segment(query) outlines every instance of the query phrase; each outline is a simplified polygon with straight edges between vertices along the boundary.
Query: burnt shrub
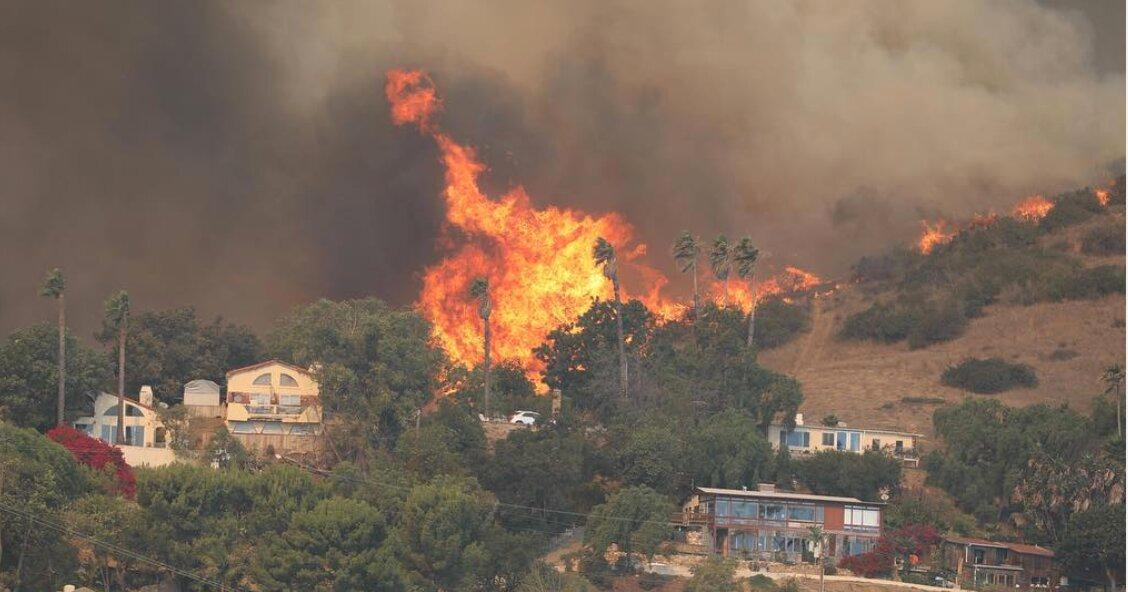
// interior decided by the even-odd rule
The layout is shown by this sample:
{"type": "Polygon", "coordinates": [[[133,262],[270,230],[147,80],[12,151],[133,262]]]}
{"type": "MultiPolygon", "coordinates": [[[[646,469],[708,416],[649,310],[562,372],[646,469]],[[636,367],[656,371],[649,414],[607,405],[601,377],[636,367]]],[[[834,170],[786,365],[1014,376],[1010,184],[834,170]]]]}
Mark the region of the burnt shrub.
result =
{"type": "Polygon", "coordinates": [[[980,359],[976,358],[967,358],[958,364],[949,367],[942,373],[941,380],[943,384],[980,394],[995,394],[1018,387],[1036,387],[1038,383],[1034,370],[1029,365],[1012,363],[999,358],[980,359]]]}
{"type": "Polygon", "coordinates": [[[756,332],[757,344],[764,349],[779,347],[793,340],[801,333],[807,330],[810,324],[810,314],[807,306],[803,304],[790,303],[778,298],[772,298],[758,305],[756,311],[756,332]]]}
{"type": "Polygon", "coordinates": [[[1101,224],[1089,230],[1082,239],[1081,246],[1082,252],[1092,255],[1124,255],[1126,250],[1125,237],[1125,230],[1122,224],[1101,224]]]}

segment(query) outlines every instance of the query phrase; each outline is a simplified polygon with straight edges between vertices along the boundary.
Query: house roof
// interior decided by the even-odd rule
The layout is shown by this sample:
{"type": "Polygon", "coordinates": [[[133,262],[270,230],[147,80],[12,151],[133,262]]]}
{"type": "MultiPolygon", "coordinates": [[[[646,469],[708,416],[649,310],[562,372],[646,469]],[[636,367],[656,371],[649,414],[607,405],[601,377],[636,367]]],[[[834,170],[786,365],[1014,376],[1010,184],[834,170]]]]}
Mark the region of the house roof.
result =
{"type": "Polygon", "coordinates": [[[945,537],[946,541],[964,545],[971,545],[998,548],[1006,548],[1021,554],[1036,555],[1054,558],[1054,552],[1049,549],[1036,545],[1021,543],[994,541],[984,539],[969,537],[945,537]]]}
{"type": "MultiPolygon", "coordinates": [[[[793,429],[815,429],[836,431],[877,433],[923,438],[924,434],[879,428],[852,427],[827,426],[819,424],[805,424],[801,425],[796,425],[793,429]]],[[[771,428],[778,429],[784,428],[784,424],[776,422],[771,424],[771,428]]]]}
{"type": "Polygon", "coordinates": [[[234,374],[253,370],[276,364],[283,366],[304,374],[309,374],[308,370],[302,368],[292,364],[276,359],[272,359],[247,366],[230,370],[225,375],[229,377],[234,374]]]}
{"type": "Polygon", "coordinates": [[[796,492],[780,491],[740,490],[718,488],[698,487],[695,489],[701,493],[730,496],[787,500],[820,501],[873,505],[886,505],[880,502],[868,502],[856,498],[797,493],[796,492]]]}
{"type": "MultiPolygon", "coordinates": [[[[129,398],[128,396],[125,396],[124,399],[127,403],[135,405],[141,408],[156,412],[157,410],[153,407],[142,403],[137,400],[129,398]]],[[[101,392],[100,394],[109,396],[117,399],[119,395],[112,393],[101,392]]]]}

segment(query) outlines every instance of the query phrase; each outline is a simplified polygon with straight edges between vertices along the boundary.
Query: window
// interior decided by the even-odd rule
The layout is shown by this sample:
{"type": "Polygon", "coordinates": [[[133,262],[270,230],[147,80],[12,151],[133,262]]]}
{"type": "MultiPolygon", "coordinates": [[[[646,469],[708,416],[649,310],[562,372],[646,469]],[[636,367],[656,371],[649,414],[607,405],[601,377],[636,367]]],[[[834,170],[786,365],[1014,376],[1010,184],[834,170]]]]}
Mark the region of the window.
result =
{"type": "Polygon", "coordinates": [[[127,440],[131,446],[144,446],[144,434],[145,430],[144,426],[127,426],[125,428],[127,440]]]}
{"type": "Polygon", "coordinates": [[[287,387],[298,387],[298,381],[292,376],[283,372],[280,376],[280,386],[287,387]]]}
{"type": "Polygon", "coordinates": [[[848,536],[843,538],[843,555],[848,556],[866,553],[873,550],[876,545],[874,539],[853,537],[848,536]]]}
{"type": "Polygon", "coordinates": [[[879,526],[879,510],[847,506],[845,510],[845,519],[844,521],[847,526],[874,527],[879,526]]]}
{"type": "Polygon", "coordinates": [[[260,433],[267,434],[283,434],[283,425],[279,422],[262,422],[259,424],[260,428],[260,433]]]}
{"type": "Polygon", "coordinates": [[[834,433],[830,432],[824,432],[822,435],[822,446],[835,446],[835,437],[834,433]]]}
{"type": "MultiPolygon", "coordinates": [[[[142,411],[136,406],[127,403],[125,407],[125,415],[128,417],[142,417],[143,415],[142,411]]],[[[116,417],[118,412],[118,408],[116,404],[106,410],[103,415],[106,417],[116,417]]]]}
{"type": "Polygon", "coordinates": [[[856,452],[860,450],[860,433],[850,433],[849,438],[849,450],[856,452]]]}
{"type": "Polygon", "coordinates": [[[781,431],[781,442],[785,440],[788,447],[801,448],[805,448],[809,447],[810,434],[806,431],[795,431],[787,432],[781,431]]]}
{"type": "Polygon", "coordinates": [[[252,394],[250,398],[251,405],[258,406],[269,406],[271,403],[271,394],[252,394]]]}
{"type": "Polygon", "coordinates": [[[725,499],[717,500],[717,516],[731,516],[731,504],[729,500],[725,499]]]}
{"type": "Polygon", "coordinates": [[[232,429],[232,433],[243,434],[248,434],[255,433],[251,422],[235,421],[237,422],[230,422],[232,429]]]}
{"type": "Polygon", "coordinates": [[[316,426],[313,424],[292,424],[290,435],[306,436],[315,434],[316,430],[316,426]]]}
{"type": "Polygon", "coordinates": [[[972,554],[972,563],[978,565],[985,564],[985,549],[973,549],[972,554]]]}
{"type": "Polygon", "coordinates": [[[763,518],[767,520],[786,520],[786,509],[784,505],[778,504],[766,504],[762,506],[763,510],[763,518]]]}
{"type": "Polygon", "coordinates": [[[301,406],[301,395],[280,395],[280,404],[284,406],[301,406]]]}
{"type": "Polygon", "coordinates": [[[872,449],[876,451],[880,451],[881,449],[881,444],[879,439],[876,438],[872,440],[872,449]]]}
{"type": "Polygon", "coordinates": [[[270,373],[264,373],[255,378],[253,382],[254,385],[265,386],[271,386],[271,377],[270,373]]]}
{"type": "Polygon", "coordinates": [[[107,443],[112,444],[114,443],[116,435],[116,430],[115,426],[103,425],[101,428],[101,437],[100,439],[107,443]]]}
{"type": "Polygon", "coordinates": [[[756,502],[744,501],[732,501],[732,507],[733,515],[737,517],[748,518],[758,518],[758,505],[756,502]]]}
{"type": "Polygon", "coordinates": [[[815,521],[815,508],[812,506],[802,506],[792,505],[788,507],[788,516],[790,520],[805,521],[815,521]]]}
{"type": "Polygon", "coordinates": [[[1007,556],[1007,549],[1002,548],[996,549],[995,556],[997,566],[1006,564],[1007,556]]]}

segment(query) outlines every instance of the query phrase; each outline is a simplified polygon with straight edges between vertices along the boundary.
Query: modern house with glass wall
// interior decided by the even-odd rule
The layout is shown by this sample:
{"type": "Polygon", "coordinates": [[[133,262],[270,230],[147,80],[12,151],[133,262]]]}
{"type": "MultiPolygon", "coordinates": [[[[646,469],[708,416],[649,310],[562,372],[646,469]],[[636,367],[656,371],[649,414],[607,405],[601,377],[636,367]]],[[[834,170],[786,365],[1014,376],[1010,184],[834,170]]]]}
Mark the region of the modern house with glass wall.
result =
{"type": "Polygon", "coordinates": [[[73,424],[75,428],[84,431],[89,435],[110,444],[164,448],[167,444],[167,433],[154,405],[153,390],[148,386],[142,386],[137,400],[125,397],[124,422],[124,434],[127,442],[117,442],[118,395],[101,392],[94,400],[94,412],[92,416],[78,418],[73,424]]]}
{"type": "Polygon", "coordinates": [[[773,485],[761,484],[755,491],[699,487],[677,518],[685,540],[709,552],[731,557],[780,561],[812,561],[819,555],[818,542],[811,539],[811,526],[821,527],[825,534],[827,547],[823,556],[839,558],[871,551],[882,533],[882,516],[884,504],[864,501],[854,498],[777,491],[773,485]]]}
{"type": "Polygon", "coordinates": [[[767,438],[775,450],[784,443],[792,454],[801,454],[832,450],[861,453],[867,450],[878,450],[913,464],[919,459],[916,449],[918,440],[923,435],[914,433],[880,429],[864,428],[852,428],[841,422],[833,426],[804,424],[803,414],[796,414],[794,428],[778,423],[770,425],[767,438]]]}

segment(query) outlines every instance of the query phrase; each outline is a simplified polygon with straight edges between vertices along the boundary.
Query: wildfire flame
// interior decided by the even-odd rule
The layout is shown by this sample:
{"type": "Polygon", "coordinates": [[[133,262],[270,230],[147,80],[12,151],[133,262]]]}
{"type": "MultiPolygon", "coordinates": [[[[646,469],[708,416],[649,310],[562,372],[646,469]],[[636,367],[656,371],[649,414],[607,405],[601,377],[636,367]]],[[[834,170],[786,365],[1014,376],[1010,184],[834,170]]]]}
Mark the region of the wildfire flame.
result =
{"type": "Polygon", "coordinates": [[[1110,198],[1110,193],[1108,189],[1095,189],[1094,194],[1102,206],[1108,206],[1110,198]]]}
{"type": "Polygon", "coordinates": [[[922,229],[922,233],[917,243],[920,253],[925,254],[929,254],[938,246],[949,242],[957,235],[957,230],[945,220],[942,219],[932,223],[926,220],[921,221],[922,229]]]}
{"type": "Polygon", "coordinates": [[[1047,215],[1053,208],[1054,204],[1040,195],[1035,195],[1020,200],[1014,207],[1012,213],[1015,218],[1033,222],[1039,221],[1047,215]]]}
{"type": "MultiPolygon", "coordinates": [[[[593,260],[591,251],[597,237],[603,237],[616,246],[625,298],[637,298],[662,318],[673,318],[685,310],[685,306],[661,294],[669,281],[662,272],[643,263],[647,245],[635,240],[632,227],[616,212],[599,216],[554,206],[537,209],[521,186],[495,199],[486,195],[477,184],[485,168],[472,147],[457,143],[432,121],[443,105],[430,78],[422,71],[393,70],[386,73],[385,94],[391,106],[392,121],[397,125],[413,124],[436,141],[445,171],[446,242],[451,248],[442,261],[426,269],[417,307],[433,325],[434,335],[455,362],[473,364],[482,358],[482,321],[468,288],[475,277],[488,277],[493,304],[491,322],[495,359],[514,359],[531,374],[542,369],[532,352],[552,329],[575,319],[597,298],[611,298],[611,286],[593,260]]],[[[755,291],[740,281],[730,283],[730,301],[744,307],[772,293],[801,290],[821,283],[815,275],[790,266],[779,276],[760,283],[755,291]]]]}

